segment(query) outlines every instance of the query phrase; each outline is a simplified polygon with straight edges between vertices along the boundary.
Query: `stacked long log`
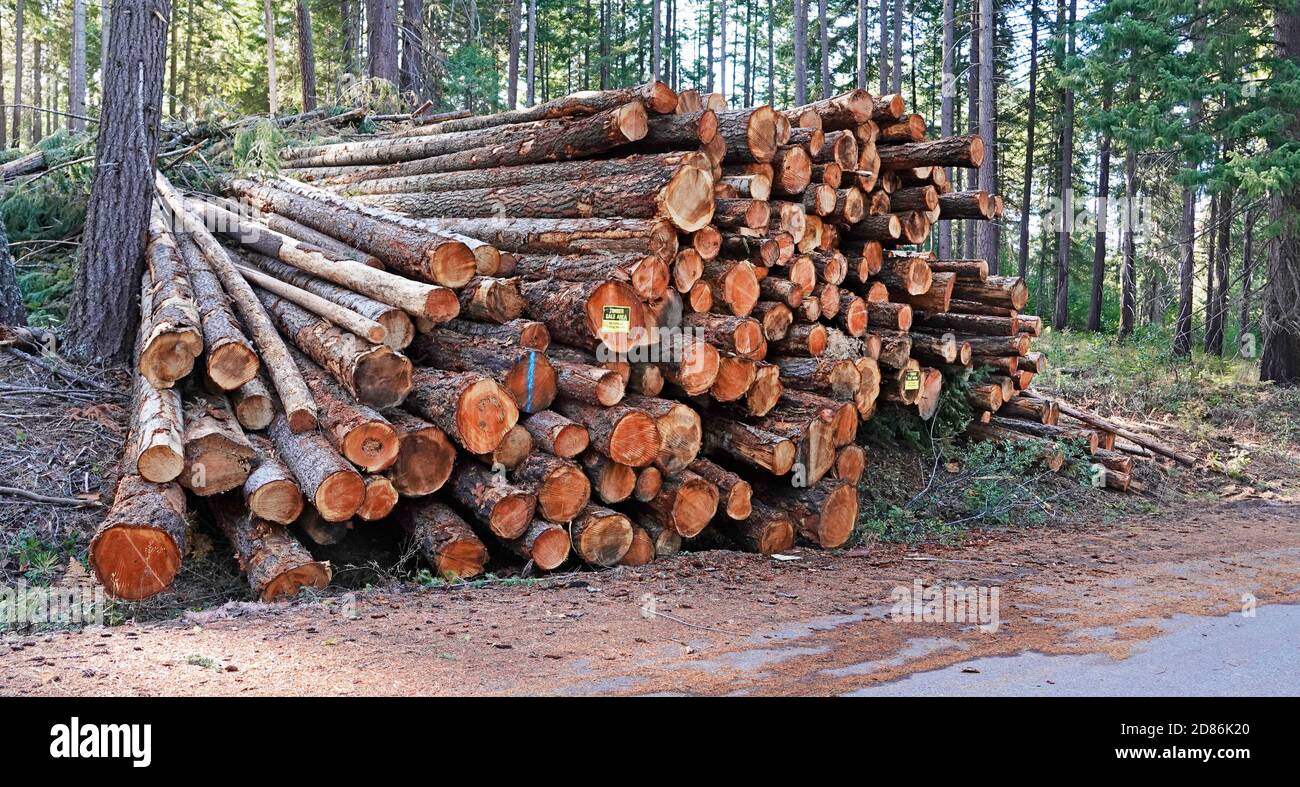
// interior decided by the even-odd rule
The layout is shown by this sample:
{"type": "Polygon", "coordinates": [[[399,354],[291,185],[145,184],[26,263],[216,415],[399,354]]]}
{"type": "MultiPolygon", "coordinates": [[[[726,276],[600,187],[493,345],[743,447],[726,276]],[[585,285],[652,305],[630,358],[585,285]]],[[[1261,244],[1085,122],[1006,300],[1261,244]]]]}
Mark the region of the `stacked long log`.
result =
{"type": "MultiPolygon", "coordinates": [[[[225,179],[223,195],[181,194],[162,178],[145,294],[153,361],[137,388],[139,420],[175,419],[168,429],[140,428],[138,464],[173,473],[194,496],[242,489],[247,510],[221,519],[244,565],[259,547],[301,558],[281,537],[324,546],[383,519],[400,523],[415,551],[440,575],[468,578],[502,554],[543,572],[567,563],[644,565],[696,540],[766,553],[787,549],[795,541],[837,548],[852,538],[866,459],[858,427],[881,407],[907,407],[925,419],[937,412],[945,382],[978,371],[969,396],[982,437],[1037,424],[1018,436],[1047,444],[1052,407],[1022,394],[1047,362],[1029,346],[1042,321],[1024,314],[1024,281],[992,274],[983,260],[939,260],[928,250],[938,220],[997,220],[1001,199],[978,192],[954,192],[949,168],[980,166],[986,154],[978,136],[927,139],[925,123],[896,96],[874,97],[861,89],[785,112],[762,106],[741,109],[655,85],[578,94],[525,110],[442,120],[356,141],[286,149],[280,175],[225,179]],[[207,367],[177,396],[161,396],[198,357],[200,335],[207,367]]],[[[249,572],[251,587],[261,596],[285,594],[285,584],[249,572]]],[[[298,570],[302,584],[319,584],[322,571],[298,570]]]]}

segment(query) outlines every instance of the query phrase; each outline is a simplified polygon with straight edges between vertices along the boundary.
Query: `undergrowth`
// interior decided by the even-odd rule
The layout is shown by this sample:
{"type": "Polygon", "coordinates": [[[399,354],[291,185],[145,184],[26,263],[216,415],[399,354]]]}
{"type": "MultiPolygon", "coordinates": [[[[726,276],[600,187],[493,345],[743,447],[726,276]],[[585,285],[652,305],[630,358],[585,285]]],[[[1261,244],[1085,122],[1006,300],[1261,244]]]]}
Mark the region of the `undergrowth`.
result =
{"type": "Polygon", "coordinates": [[[939,409],[931,420],[925,422],[911,409],[885,408],[867,423],[864,431],[871,469],[860,489],[860,516],[854,543],[876,540],[911,543],[933,540],[951,543],[971,528],[1039,525],[1072,508],[1092,490],[1084,446],[1065,445],[1066,468],[1055,474],[1041,462],[1041,448],[1021,443],[967,441],[963,434],[975,415],[966,401],[969,387],[984,377],[979,371],[947,375],[939,409]]]}

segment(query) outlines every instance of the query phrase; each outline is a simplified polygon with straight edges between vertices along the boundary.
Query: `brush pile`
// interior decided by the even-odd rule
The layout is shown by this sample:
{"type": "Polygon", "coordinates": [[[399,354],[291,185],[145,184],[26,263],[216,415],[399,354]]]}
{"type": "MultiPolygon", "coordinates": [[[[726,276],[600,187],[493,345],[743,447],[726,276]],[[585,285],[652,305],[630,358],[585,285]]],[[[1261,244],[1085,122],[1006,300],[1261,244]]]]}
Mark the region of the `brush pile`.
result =
{"type": "Polygon", "coordinates": [[[652,85],[578,94],[526,109],[404,126],[383,136],[283,150],[281,176],[226,179],[223,195],[184,195],[159,175],[144,282],[133,427],[116,500],[91,549],[94,571],[114,595],[142,599],[167,587],[181,563],[189,492],[228,535],[256,595],[267,600],[328,583],[331,569],[303,546],[335,544],[353,528],[399,526],[438,574],[471,578],[491,560],[516,559],[544,572],[573,560],[596,566],[639,565],[675,553],[687,538],[771,555],[801,540],[827,549],[844,545],[853,533],[866,460],[857,427],[881,406],[911,408],[928,420],[938,409],[945,381],[980,374],[968,388],[976,438],[1031,440],[1059,467],[1062,440],[1081,439],[1116,487],[1127,487],[1132,455],[1113,450],[1114,433],[1095,425],[1061,426],[1058,407],[1028,390],[1047,360],[1030,347],[1042,321],[1020,313],[1028,294],[1021,278],[993,275],[982,260],[941,260],[927,249],[932,227],[941,220],[997,220],[1003,204],[995,194],[953,190],[950,168],[978,168],[986,153],[977,135],[928,140],[924,119],[905,112],[902,98],[855,91],[803,107],[729,109],[721,96],[652,85]]]}

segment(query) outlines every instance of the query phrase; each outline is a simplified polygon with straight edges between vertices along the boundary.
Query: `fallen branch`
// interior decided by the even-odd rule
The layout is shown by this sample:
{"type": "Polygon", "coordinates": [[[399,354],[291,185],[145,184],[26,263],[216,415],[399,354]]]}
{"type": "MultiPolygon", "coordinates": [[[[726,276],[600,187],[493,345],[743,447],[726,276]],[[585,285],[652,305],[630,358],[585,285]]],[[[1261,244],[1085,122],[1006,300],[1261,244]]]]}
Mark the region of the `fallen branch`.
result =
{"type": "Polygon", "coordinates": [[[61,505],[71,505],[81,507],[102,507],[103,503],[97,500],[49,496],[14,487],[0,486],[0,495],[10,495],[26,499],[34,502],[61,505]]]}

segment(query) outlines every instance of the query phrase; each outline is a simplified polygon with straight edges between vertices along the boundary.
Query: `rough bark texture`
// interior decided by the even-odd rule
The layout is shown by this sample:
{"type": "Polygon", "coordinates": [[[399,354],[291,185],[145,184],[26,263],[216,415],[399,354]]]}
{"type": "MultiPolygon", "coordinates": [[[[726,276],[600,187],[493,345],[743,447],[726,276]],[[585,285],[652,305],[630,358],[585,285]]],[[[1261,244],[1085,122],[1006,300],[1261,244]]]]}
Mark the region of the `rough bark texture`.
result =
{"type": "Polygon", "coordinates": [[[225,501],[213,503],[213,518],[233,547],[235,559],[246,576],[252,591],[260,601],[267,602],[292,598],[305,588],[325,588],[333,575],[328,561],[317,561],[284,526],[241,510],[225,501]]]}
{"type": "Polygon", "coordinates": [[[326,522],[344,522],[354,515],[364,501],[365,488],[363,479],[330,445],[322,435],[315,431],[300,433],[292,432],[283,414],[279,412],[266,432],[279,456],[292,471],[307,499],[326,522]]]}
{"type": "Polygon", "coordinates": [[[451,493],[455,500],[500,538],[513,539],[523,534],[534,517],[537,501],[533,492],[507,482],[505,475],[473,462],[462,463],[454,472],[451,481],[451,493]]]}
{"type": "Polygon", "coordinates": [[[489,453],[494,450],[508,431],[517,424],[518,410],[511,393],[486,376],[473,372],[452,372],[434,369],[420,369],[415,372],[411,393],[405,403],[407,409],[431,421],[467,451],[477,454],[489,453]]]}
{"type": "Polygon", "coordinates": [[[281,334],[304,354],[326,371],[353,396],[363,403],[379,408],[396,406],[402,402],[411,389],[412,366],[409,360],[386,345],[374,344],[343,330],[295,305],[266,291],[258,291],[257,296],[281,334]]]}
{"type": "Polygon", "coordinates": [[[488,559],[487,549],[470,527],[458,514],[445,504],[430,500],[411,504],[404,509],[402,523],[408,539],[440,576],[450,579],[465,579],[481,574],[488,559]]]}
{"type": "Polygon", "coordinates": [[[108,69],[103,76],[105,100],[100,112],[96,160],[68,323],[71,329],[64,349],[84,360],[123,361],[131,351],[135,318],[135,289],[142,268],[147,226],[153,191],[153,172],[160,118],[169,0],[118,0],[113,9],[108,69]]]}

